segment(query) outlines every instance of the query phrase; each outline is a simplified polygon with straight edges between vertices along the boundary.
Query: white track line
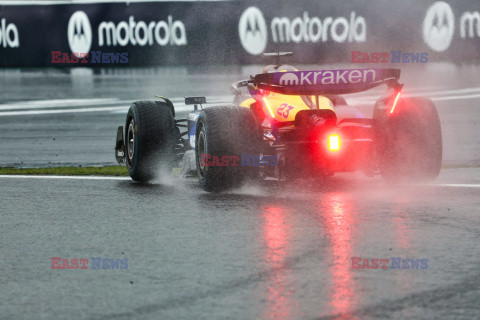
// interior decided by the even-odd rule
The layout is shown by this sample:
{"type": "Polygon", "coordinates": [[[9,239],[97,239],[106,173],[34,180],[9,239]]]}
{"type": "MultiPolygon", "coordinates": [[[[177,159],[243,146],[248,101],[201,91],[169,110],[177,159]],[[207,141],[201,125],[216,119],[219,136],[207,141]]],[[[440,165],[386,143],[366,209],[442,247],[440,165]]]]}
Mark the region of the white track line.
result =
{"type": "Polygon", "coordinates": [[[33,100],[15,101],[8,104],[1,104],[0,107],[3,109],[10,107],[14,108],[20,106],[38,105],[44,107],[55,106],[59,105],[60,106],[65,106],[71,103],[75,103],[79,102],[84,103],[97,103],[105,101],[109,101],[113,103],[119,99],[116,98],[90,98],[86,99],[55,99],[37,100],[33,100]]]}
{"type": "MultiPolygon", "coordinates": [[[[453,89],[447,89],[425,90],[415,90],[415,88],[410,88],[406,87],[403,92],[409,96],[426,96],[430,97],[435,96],[443,96],[447,95],[460,94],[460,95],[468,93],[480,93],[480,87],[476,87],[453,89]]],[[[375,97],[377,92],[381,95],[385,92],[383,89],[381,90],[376,90],[376,92],[372,91],[368,91],[352,94],[352,96],[360,97],[364,98],[369,97],[375,97]]],[[[347,95],[343,97],[349,97],[347,95]]]]}
{"type": "Polygon", "coordinates": [[[71,176],[41,175],[0,175],[0,180],[1,178],[20,179],[57,179],[80,180],[118,180],[122,181],[131,180],[131,178],[127,177],[123,177],[101,176],[71,176]]]}
{"type": "MultiPolygon", "coordinates": [[[[421,91],[413,93],[416,95],[435,96],[441,96],[455,94],[475,93],[479,93],[480,91],[480,87],[476,87],[472,88],[465,88],[459,89],[445,90],[425,91],[421,91]]],[[[411,91],[409,89],[405,89],[406,93],[411,91]]]]}
{"type": "MultiPolygon", "coordinates": [[[[403,96],[406,97],[427,97],[434,101],[458,100],[467,99],[478,99],[480,98],[480,94],[471,94],[461,95],[443,96],[437,97],[432,95],[428,96],[421,94],[408,94],[408,93],[403,96]]],[[[347,95],[346,100],[352,103],[373,103],[377,101],[378,97],[371,96],[359,97],[355,97],[349,98],[347,95]]]]}
{"type": "MultiPolygon", "coordinates": [[[[62,5],[69,4],[67,5],[76,4],[86,4],[109,3],[122,3],[127,4],[131,3],[168,2],[172,0],[40,0],[0,0],[0,5],[62,5]]],[[[230,0],[175,0],[181,2],[217,2],[228,1],[230,0]]]]}
{"type": "MultiPolygon", "coordinates": [[[[48,179],[52,180],[56,179],[61,180],[104,180],[131,181],[131,177],[123,177],[101,176],[69,176],[47,175],[0,175],[0,179],[4,178],[11,179],[48,179]]],[[[480,188],[480,184],[430,184],[426,185],[412,185],[418,187],[443,187],[466,188],[480,188]]]]}
{"type": "MultiPolygon", "coordinates": [[[[107,111],[114,112],[127,112],[129,107],[130,106],[117,106],[113,107],[101,107],[97,108],[93,107],[89,108],[62,109],[48,110],[38,110],[16,111],[10,111],[0,112],[0,117],[5,116],[14,116],[33,115],[56,114],[80,113],[95,112],[103,112],[107,111]]],[[[175,108],[175,112],[189,111],[193,110],[193,106],[180,106],[175,108]]],[[[223,103],[211,104],[207,104],[203,106],[213,106],[224,105],[228,102],[221,102],[223,103]]]]}
{"type": "Polygon", "coordinates": [[[455,96],[437,97],[432,97],[431,100],[434,101],[439,101],[452,100],[471,99],[476,99],[480,98],[480,94],[473,94],[471,95],[459,95],[455,96]]]}
{"type": "Polygon", "coordinates": [[[449,187],[466,188],[480,188],[480,184],[432,184],[431,186],[449,187]]]}
{"type": "MultiPolygon", "coordinates": [[[[5,116],[42,115],[45,114],[82,113],[89,112],[126,112],[133,101],[129,100],[121,100],[114,98],[109,99],[63,99],[49,100],[23,101],[6,104],[0,104],[0,117],[5,116]],[[108,107],[94,107],[99,105],[113,105],[108,107]],[[84,108],[70,108],[73,107],[77,107],[79,106],[84,106],[84,108]],[[46,110],[30,110],[32,109],[48,109],[46,110]],[[89,107],[85,108],[85,106],[95,106],[93,107],[89,107]]],[[[227,104],[232,102],[227,100],[231,96],[212,96],[207,98],[208,103],[204,106],[208,106],[214,104],[227,104]]],[[[185,97],[174,97],[176,98],[169,99],[176,104],[181,104],[174,109],[179,112],[193,110],[193,106],[188,106],[184,105],[185,97]]]]}
{"type": "Polygon", "coordinates": [[[3,116],[29,115],[55,114],[79,113],[92,112],[116,111],[117,110],[128,110],[128,106],[117,106],[115,107],[83,108],[71,109],[67,109],[45,110],[40,110],[18,111],[12,111],[0,112],[0,117],[3,116]]]}
{"type": "Polygon", "coordinates": [[[27,109],[56,108],[75,107],[79,106],[112,105],[124,103],[131,103],[130,101],[124,100],[120,101],[119,99],[113,98],[107,98],[105,99],[66,99],[46,100],[26,101],[22,101],[6,104],[0,104],[0,110],[18,110],[27,109]]]}
{"type": "MultiPolygon", "coordinates": [[[[41,115],[50,114],[63,114],[93,112],[126,112],[131,101],[114,99],[66,99],[35,101],[27,101],[4,104],[0,104],[0,117],[5,116],[41,115]],[[70,107],[85,106],[88,105],[94,106],[86,108],[72,108],[70,107]],[[95,107],[95,105],[116,105],[109,107],[95,107]],[[33,109],[45,109],[49,110],[30,110],[33,109]]],[[[480,99],[479,88],[465,88],[463,89],[447,90],[432,92],[428,95],[434,101],[442,101],[468,99],[480,99]]],[[[228,103],[230,96],[214,96],[207,97],[208,105],[214,104],[219,105],[228,103]]],[[[349,98],[347,95],[347,100],[351,102],[366,103],[375,102],[377,97],[371,96],[358,96],[349,98]]],[[[187,106],[183,105],[184,97],[177,97],[170,99],[176,103],[182,103],[174,109],[179,112],[192,110],[192,106],[187,106]]],[[[416,94],[407,94],[407,96],[415,97],[424,95],[416,94]]]]}
{"type": "MultiPolygon", "coordinates": [[[[117,98],[101,98],[97,99],[93,98],[91,99],[60,99],[38,100],[17,101],[0,105],[0,110],[4,110],[11,111],[27,109],[39,109],[43,108],[47,109],[56,108],[67,108],[81,106],[109,105],[108,104],[114,105],[127,104],[131,104],[134,100],[120,100],[117,98]]],[[[229,100],[232,100],[232,96],[207,96],[207,102],[210,103],[221,102],[229,100]]],[[[186,97],[175,97],[168,100],[177,103],[184,103],[186,97]]]]}

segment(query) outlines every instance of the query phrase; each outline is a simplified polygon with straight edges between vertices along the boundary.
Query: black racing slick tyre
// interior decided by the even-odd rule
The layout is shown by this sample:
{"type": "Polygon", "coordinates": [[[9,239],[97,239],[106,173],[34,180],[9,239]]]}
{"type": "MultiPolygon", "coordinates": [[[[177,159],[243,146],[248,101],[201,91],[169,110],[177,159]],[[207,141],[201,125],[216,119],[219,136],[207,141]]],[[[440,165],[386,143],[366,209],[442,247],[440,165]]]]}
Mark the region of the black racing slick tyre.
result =
{"type": "Polygon", "coordinates": [[[129,174],[133,180],[144,183],[146,183],[158,177],[158,173],[171,172],[175,157],[174,153],[175,145],[178,140],[178,134],[172,113],[168,105],[159,101],[137,101],[132,104],[127,114],[125,130],[125,152],[126,164],[129,174]]]}
{"type": "Polygon", "coordinates": [[[392,113],[390,109],[382,110],[375,110],[375,116],[377,123],[377,152],[379,169],[382,176],[385,180],[393,182],[421,182],[433,180],[439,175],[442,161],[442,137],[440,120],[436,109],[431,100],[424,98],[400,98],[392,113]]]}
{"type": "Polygon", "coordinates": [[[201,187],[206,191],[213,192],[218,192],[227,190],[240,185],[247,180],[258,178],[258,167],[246,165],[243,162],[242,156],[258,155],[261,139],[261,132],[255,120],[253,113],[249,109],[240,107],[215,107],[204,109],[200,115],[197,123],[196,138],[196,159],[197,173],[201,187]]]}

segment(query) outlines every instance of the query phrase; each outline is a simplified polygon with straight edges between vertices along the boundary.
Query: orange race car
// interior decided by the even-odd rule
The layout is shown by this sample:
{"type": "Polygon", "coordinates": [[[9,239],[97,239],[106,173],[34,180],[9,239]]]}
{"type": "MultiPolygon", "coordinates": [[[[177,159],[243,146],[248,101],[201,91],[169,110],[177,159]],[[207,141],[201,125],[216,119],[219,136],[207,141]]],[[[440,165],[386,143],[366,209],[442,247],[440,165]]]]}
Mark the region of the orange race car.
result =
{"type": "MultiPolygon", "coordinates": [[[[270,178],[284,180],[303,178],[322,179],[337,172],[348,172],[360,170],[370,176],[380,174],[389,181],[418,181],[434,179],[439,174],[442,158],[442,138],[439,117],[434,104],[427,98],[409,98],[401,96],[403,85],[399,83],[400,70],[378,68],[300,71],[293,67],[278,63],[267,67],[259,74],[233,84],[234,101],[233,105],[199,108],[207,100],[203,97],[185,98],[186,105],[194,105],[194,109],[183,119],[175,119],[175,110],[171,100],[134,102],[128,111],[125,129],[120,126],[117,133],[116,156],[118,162],[126,165],[133,180],[147,182],[177,166],[181,166],[184,175],[198,177],[201,186],[208,191],[221,191],[238,185],[246,180],[270,178]],[[374,103],[373,118],[366,118],[355,108],[348,106],[342,95],[367,90],[383,84],[387,86],[389,92],[374,103]]],[[[278,58],[285,54],[269,54],[278,58]]]]}

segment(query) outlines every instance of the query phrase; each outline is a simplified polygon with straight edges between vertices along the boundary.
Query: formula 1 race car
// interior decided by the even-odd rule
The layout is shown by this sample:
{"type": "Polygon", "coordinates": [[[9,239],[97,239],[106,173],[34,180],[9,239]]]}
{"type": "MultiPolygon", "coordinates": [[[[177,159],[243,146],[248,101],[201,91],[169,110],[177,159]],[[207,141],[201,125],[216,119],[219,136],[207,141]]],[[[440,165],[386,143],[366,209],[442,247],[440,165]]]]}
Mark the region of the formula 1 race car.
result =
{"type": "MultiPolygon", "coordinates": [[[[195,106],[186,118],[175,119],[175,108],[170,100],[161,96],[159,101],[137,101],[132,104],[127,115],[125,128],[118,127],[115,152],[117,161],[121,164],[125,164],[132,179],[141,182],[148,182],[180,165],[184,176],[197,176],[203,189],[207,191],[220,191],[237,186],[249,179],[274,179],[285,180],[301,178],[325,179],[337,172],[364,171],[369,177],[379,173],[388,181],[396,182],[432,180],[438,176],[442,160],[442,138],[439,117],[435,106],[430,99],[401,97],[403,84],[399,84],[400,70],[380,68],[300,71],[292,67],[278,63],[267,67],[259,74],[233,84],[234,103],[228,106],[202,107],[207,101],[204,97],[185,98],[185,104],[195,106]],[[358,116],[359,112],[347,112],[350,116],[338,116],[338,111],[349,107],[342,95],[364,91],[383,84],[390,90],[374,104],[373,118],[358,116]]],[[[275,53],[277,58],[285,54],[275,53]]]]}

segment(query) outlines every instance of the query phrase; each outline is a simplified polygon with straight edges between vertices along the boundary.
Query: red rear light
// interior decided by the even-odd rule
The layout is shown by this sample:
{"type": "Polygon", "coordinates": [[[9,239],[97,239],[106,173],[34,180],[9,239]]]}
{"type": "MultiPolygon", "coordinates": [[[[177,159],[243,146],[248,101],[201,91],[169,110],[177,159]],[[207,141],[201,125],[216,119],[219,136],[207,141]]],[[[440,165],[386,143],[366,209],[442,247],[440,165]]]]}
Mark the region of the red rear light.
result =
{"type": "Polygon", "coordinates": [[[269,104],[268,103],[267,99],[264,97],[263,99],[265,103],[265,105],[267,108],[272,118],[276,118],[275,117],[271,108],[269,104]]]}
{"type": "Polygon", "coordinates": [[[395,99],[391,109],[390,112],[392,114],[395,108],[399,98],[400,94],[400,92],[398,92],[395,99]]]}
{"type": "Polygon", "coordinates": [[[336,134],[333,134],[328,136],[328,149],[331,151],[339,151],[341,146],[341,140],[340,136],[336,134]]]}

